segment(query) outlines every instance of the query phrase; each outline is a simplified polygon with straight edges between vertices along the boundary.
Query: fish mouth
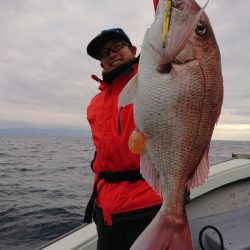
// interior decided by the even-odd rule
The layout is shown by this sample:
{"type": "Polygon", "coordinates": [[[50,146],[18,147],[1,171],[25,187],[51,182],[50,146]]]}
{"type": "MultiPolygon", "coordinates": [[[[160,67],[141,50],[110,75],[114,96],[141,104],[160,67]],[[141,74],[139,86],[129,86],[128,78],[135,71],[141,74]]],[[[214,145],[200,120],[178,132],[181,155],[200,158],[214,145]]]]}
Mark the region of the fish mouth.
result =
{"type": "Polygon", "coordinates": [[[162,64],[158,65],[157,70],[158,72],[167,74],[171,72],[172,68],[172,63],[165,63],[167,64],[162,64]]]}

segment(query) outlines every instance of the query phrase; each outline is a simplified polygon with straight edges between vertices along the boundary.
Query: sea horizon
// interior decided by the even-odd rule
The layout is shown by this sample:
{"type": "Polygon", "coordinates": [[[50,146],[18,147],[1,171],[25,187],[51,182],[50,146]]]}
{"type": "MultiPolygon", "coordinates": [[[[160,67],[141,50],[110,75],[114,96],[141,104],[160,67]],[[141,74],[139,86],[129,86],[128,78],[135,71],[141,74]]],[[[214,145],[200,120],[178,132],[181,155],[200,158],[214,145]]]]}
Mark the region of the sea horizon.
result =
{"type": "MultiPolygon", "coordinates": [[[[93,136],[91,135],[91,131],[90,129],[82,128],[83,129],[75,128],[46,128],[26,127],[16,127],[14,128],[0,128],[0,137],[30,137],[85,137],[87,138],[93,136]]],[[[234,139],[213,139],[213,138],[210,140],[215,141],[231,141],[240,142],[240,141],[244,142],[248,142],[250,140],[234,139]]]]}
{"type": "Polygon", "coordinates": [[[84,128],[80,129],[76,128],[46,128],[26,127],[17,127],[15,128],[0,128],[0,136],[23,136],[21,137],[31,136],[38,137],[36,136],[42,137],[40,136],[53,137],[69,137],[67,136],[74,137],[91,137],[91,134],[90,129],[86,129],[84,128]]]}

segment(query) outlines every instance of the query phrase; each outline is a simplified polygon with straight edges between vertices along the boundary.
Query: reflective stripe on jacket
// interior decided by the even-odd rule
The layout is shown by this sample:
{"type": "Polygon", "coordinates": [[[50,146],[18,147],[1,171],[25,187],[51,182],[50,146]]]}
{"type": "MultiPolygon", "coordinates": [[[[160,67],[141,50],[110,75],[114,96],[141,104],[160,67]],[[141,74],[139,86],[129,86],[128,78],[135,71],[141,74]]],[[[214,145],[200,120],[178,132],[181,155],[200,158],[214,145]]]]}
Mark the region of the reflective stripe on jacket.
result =
{"type": "MultiPolygon", "coordinates": [[[[87,112],[87,118],[91,127],[94,144],[96,148],[96,155],[92,165],[94,173],[97,175],[102,172],[124,172],[138,170],[140,160],[139,156],[130,152],[128,148],[128,140],[131,133],[135,127],[133,116],[133,106],[129,105],[119,110],[117,104],[119,94],[128,81],[137,73],[137,63],[131,71],[126,74],[122,74],[114,79],[110,84],[102,84],[101,92],[94,97],[88,107],[87,112]]],[[[132,183],[127,181],[123,181],[119,183],[108,183],[103,180],[99,180],[97,187],[97,192],[96,205],[102,209],[104,219],[107,225],[112,225],[111,216],[137,210],[160,204],[162,200],[151,188],[145,181],[141,180],[132,183]]]]}

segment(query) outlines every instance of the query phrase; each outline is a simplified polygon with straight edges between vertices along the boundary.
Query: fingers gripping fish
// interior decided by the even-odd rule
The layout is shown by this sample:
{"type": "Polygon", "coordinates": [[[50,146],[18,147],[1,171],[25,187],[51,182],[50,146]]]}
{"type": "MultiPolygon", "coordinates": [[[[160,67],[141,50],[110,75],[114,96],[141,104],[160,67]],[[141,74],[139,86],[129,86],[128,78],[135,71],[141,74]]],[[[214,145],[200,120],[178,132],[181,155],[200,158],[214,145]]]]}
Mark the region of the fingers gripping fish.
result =
{"type": "Polygon", "coordinates": [[[185,194],[188,188],[192,188],[203,183],[207,177],[209,169],[208,158],[209,147],[213,131],[220,114],[223,97],[223,81],[222,77],[220,53],[215,36],[208,18],[204,12],[205,6],[201,8],[194,0],[172,0],[170,6],[167,0],[159,0],[154,21],[145,34],[141,51],[138,73],[127,85],[123,90],[119,98],[120,107],[134,102],[134,115],[136,130],[131,134],[130,147],[132,152],[140,154],[141,173],[159,195],[163,196],[163,203],[161,209],[152,222],[140,236],[131,248],[135,250],[157,250],[168,249],[177,250],[181,249],[188,250],[192,248],[187,220],[185,213],[185,194]],[[169,17],[165,16],[168,11],[170,13],[169,17]]]}

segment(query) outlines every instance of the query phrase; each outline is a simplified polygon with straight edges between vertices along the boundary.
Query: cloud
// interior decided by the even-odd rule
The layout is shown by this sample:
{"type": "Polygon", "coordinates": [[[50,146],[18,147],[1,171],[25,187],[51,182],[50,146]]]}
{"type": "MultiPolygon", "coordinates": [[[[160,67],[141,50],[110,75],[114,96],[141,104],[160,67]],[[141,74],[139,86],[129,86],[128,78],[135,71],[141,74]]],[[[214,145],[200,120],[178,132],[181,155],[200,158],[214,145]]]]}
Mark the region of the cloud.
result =
{"type": "MultiPolygon", "coordinates": [[[[40,123],[41,111],[44,119],[49,126],[51,121],[50,114],[61,117],[62,126],[68,124],[68,117],[65,113],[77,114],[76,116],[84,114],[91,97],[98,92],[96,83],[91,80],[90,76],[93,72],[100,73],[99,62],[93,62],[86,54],[86,46],[92,37],[105,28],[116,26],[124,26],[124,20],[127,19],[125,29],[132,29],[136,27],[128,16],[138,15],[138,2],[135,11],[128,9],[124,1],[120,1],[116,7],[120,11],[113,11],[110,16],[110,11],[115,4],[111,1],[107,2],[99,1],[77,1],[57,0],[43,1],[0,1],[1,13],[1,31],[2,37],[0,45],[1,58],[0,62],[1,68],[0,79],[1,89],[0,98],[6,109],[0,110],[0,116],[10,121],[10,125],[13,120],[23,122],[17,114],[26,113],[25,117],[36,124],[40,123]],[[27,108],[33,112],[27,112],[27,108]],[[45,114],[49,110],[48,116],[45,114]]],[[[79,119],[75,119],[77,127],[83,125],[79,119]]],[[[134,36],[141,41],[143,37],[134,36]]],[[[140,30],[142,36],[145,30],[140,30]]],[[[139,24],[143,23],[141,18],[139,24]]]]}
{"type": "MultiPolygon", "coordinates": [[[[88,127],[86,119],[86,108],[91,99],[98,91],[98,84],[89,77],[94,73],[100,76],[101,72],[98,61],[92,60],[86,53],[86,47],[89,41],[98,33],[105,28],[122,27],[129,35],[134,44],[140,49],[145,31],[153,19],[153,6],[152,1],[92,0],[13,0],[11,1],[0,1],[0,29],[1,33],[0,48],[0,127],[8,127],[21,125],[25,123],[36,126],[80,128],[88,127]]],[[[219,123],[224,124],[250,124],[248,107],[250,107],[250,76],[249,67],[250,63],[249,54],[250,35],[248,31],[250,20],[248,13],[250,5],[249,0],[241,0],[239,5],[231,0],[226,1],[219,0],[210,2],[206,10],[214,29],[221,52],[225,87],[225,95],[222,113],[219,123]]],[[[206,0],[199,0],[200,5],[204,4],[206,0]]]]}

